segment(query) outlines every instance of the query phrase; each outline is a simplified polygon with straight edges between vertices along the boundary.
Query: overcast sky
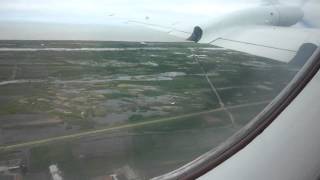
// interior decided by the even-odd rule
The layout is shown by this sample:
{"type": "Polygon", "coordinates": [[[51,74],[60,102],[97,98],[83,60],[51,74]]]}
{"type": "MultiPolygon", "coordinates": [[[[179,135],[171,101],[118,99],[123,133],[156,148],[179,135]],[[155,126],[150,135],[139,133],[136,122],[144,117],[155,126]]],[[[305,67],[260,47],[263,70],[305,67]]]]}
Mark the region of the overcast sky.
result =
{"type": "Polygon", "coordinates": [[[34,21],[55,22],[78,23],[110,24],[118,21],[110,21],[113,19],[121,17],[124,18],[142,18],[146,16],[152,17],[161,15],[164,18],[172,18],[172,16],[177,16],[182,17],[186,14],[190,17],[209,16],[216,16],[236,10],[257,4],[257,0],[177,0],[0,0],[0,20],[13,21],[34,21]],[[110,14],[115,14],[114,18],[109,18],[110,14]]]}
{"type": "MultiPolygon", "coordinates": [[[[124,23],[128,20],[136,20],[154,22],[165,25],[177,24],[174,26],[186,25],[190,22],[201,22],[216,18],[227,13],[241,9],[251,7],[262,5],[262,0],[0,0],[0,39],[11,39],[18,38],[33,39],[31,38],[41,39],[45,38],[50,39],[57,39],[57,36],[70,36],[70,34],[63,34],[62,32],[79,30],[78,35],[70,38],[78,39],[81,33],[95,30],[102,35],[104,40],[110,39],[110,34],[114,35],[111,28],[103,34],[103,26],[111,27],[116,26],[132,27],[134,25],[124,23]],[[61,27],[61,24],[68,24],[68,27],[61,27]],[[61,32],[57,33],[60,28],[61,32]],[[89,24],[91,26],[83,26],[89,24]],[[56,30],[54,33],[52,29],[56,30]],[[71,25],[74,25],[72,29],[71,25]]],[[[95,38],[101,38],[99,35],[95,38]]],[[[289,0],[292,1],[300,1],[298,0],[289,0]]]]}

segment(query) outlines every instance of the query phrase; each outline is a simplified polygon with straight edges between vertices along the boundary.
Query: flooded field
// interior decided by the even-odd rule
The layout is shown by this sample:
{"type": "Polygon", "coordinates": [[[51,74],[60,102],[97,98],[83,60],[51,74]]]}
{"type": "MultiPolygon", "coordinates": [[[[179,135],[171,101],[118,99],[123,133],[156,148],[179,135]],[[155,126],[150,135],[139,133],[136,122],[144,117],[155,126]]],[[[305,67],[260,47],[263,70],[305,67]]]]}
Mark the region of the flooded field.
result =
{"type": "Polygon", "coordinates": [[[39,180],[50,179],[52,175],[48,168],[53,165],[58,167],[62,177],[67,180],[96,180],[116,176],[120,179],[148,179],[178,168],[218,145],[242,127],[254,117],[281,91],[297,72],[297,68],[267,59],[224,49],[192,43],[148,43],[114,42],[46,41],[0,41],[0,167],[10,167],[9,162],[15,160],[27,167],[10,173],[0,173],[0,178],[17,176],[22,179],[39,180]]]}

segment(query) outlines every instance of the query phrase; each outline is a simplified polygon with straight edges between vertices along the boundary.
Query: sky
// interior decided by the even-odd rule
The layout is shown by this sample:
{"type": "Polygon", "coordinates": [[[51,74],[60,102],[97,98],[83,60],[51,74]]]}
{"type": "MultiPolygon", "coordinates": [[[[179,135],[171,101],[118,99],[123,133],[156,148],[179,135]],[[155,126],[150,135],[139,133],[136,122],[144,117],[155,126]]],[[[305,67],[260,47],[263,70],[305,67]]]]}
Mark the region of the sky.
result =
{"type": "MultiPolygon", "coordinates": [[[[128,23],[128,20],[134,20],[143,21],[151,23],[156,22],[161,25],[181,27],[182,26],[194,26],[195,22],[200,23],[214,19],[234,11],[246,8],[260,6],[263,2],[260,0],[0,0],[0,39],[74,39],[113,40],[121,37],[128,38],[123,36],[129,32],[137,32],[136,38],[138,39],[142,36],[141,29],[136,24],[128,23]]],[[[145,36],[155,36],[147,32],[145,36]]],[[[291,2],[296,0],[290,0],[291,2]]]]}
{"type": "Polygon", "coordinates": [[[236,10],[257,4],[257,0],[192,0],[0,0],[0,20],[15,21],[37,21],[66,23],[85,24],[110,24],[116,22],[117,18],[143,18],[147,16],[151,17],[161,15],[161,17],[170,19],[172,18],[183,17],[186,15],[191,18],[205,16],[216,16],[236,10]],[[114,18],[109,18],[111,14],[114,18]],[[111,19],[116,19],[115,22],[111,19]]]}

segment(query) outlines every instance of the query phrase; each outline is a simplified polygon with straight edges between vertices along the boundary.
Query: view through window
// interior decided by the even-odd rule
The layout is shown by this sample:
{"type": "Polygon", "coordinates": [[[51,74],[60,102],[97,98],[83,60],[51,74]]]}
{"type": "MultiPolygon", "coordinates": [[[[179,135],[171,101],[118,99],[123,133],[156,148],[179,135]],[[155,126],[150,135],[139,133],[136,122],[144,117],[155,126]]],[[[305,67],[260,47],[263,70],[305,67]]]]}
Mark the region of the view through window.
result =
{"type": "MultiPolygon", "coordinates": [[[[24,179],[28,180],[61,179],[87,180],[118,179],[149,179],[171,171],[182,166],[222,143],[250,121],[269,104],[292,79],[301,67],[291,63],[285,63],[244,52],[236,51],[210,44],[181,41],[176,43],[174,37],[161,41],[167,34],[135,25],[129,24],[116,26],[122,30],[132,27],[133,31],[123,32],[116,36],[110,25],[103,34],[103,28],[108,25],[101,25],[101,19],[116,21],[123,21],[125,14],[120,18],[97,5],[102,14],[94,14],[96,23],[85,18],[83,25],[65,25],[73,21],[77,21],[86,15],[75,12],[65,15],[57,12],[69,12],[70,7],[60,10],[59,6],[50,8],[42,2],[32,0],[29,7],[22,1],[6,1],[0,2],[1,27],[0,56],[0,179],[24,179]],[[138,41],[145,32],[151,41],[138,41]],[[52,22],[54,16],[58,22],[52,22]],[[59,14],[55,16],[49,13],[59,14]]],[[[69,1],[80,11],[87,8],[80,2],[69,1]]],[[[222,6],[214,2],[211,7],[229,7],[228,12],[237,5],[222,6]]],[[[152,21],[152,15],[143,16],[143,21],[152,21]]],[[[128,8],[127,1],[121,1],[120,7],[128,8]]],[[[194,9],[206,13],[206,9],[194,9]]],[[[179,1],[173,8],[183,2],[179,1]]]]}

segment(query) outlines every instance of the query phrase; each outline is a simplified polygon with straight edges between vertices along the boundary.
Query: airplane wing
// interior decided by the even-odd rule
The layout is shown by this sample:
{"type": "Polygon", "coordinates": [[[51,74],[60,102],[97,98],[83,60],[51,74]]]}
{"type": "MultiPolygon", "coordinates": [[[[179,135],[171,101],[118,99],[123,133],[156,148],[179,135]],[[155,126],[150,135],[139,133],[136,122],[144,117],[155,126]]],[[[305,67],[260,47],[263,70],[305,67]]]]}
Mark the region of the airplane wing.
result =
{"type": "Polygon", "coordinates": [[[132,20],[127,22],[142,25],[154,29],[162,31],[174,36],[179,37],[185,40],[194,41],[200,43],[205,43],[229,49],[243,52],[287,63],[291,61],[299,52],[307,44],[312,44],[312,49],[320,45],[320,30],[318,26],[300,27],[295,26],[299,23],[307,22],[308,3],[301,6],[288,6],[280,4],[278,0],[265,0],[262,2],[267,2],[274,5],[259,6],[254,8],[250,8],[235,12],[223,17],[219,20],[205,22],[195,22],[203,25],[197,26],[189,23],[202,20],[196,19],[183,18],[190,24],[187,26],[181,26],[163,21],[170,25],[159,25],[156,18],[152,18],[146,17],[144,21],[138,21],[132,20]]]}
{"type": "Polygon", "coordinates": [[[247,53],[276,60],[283,62],[288,62],[293,59],[301,47],[303,45],[309,43],[319,46],[320,38],[320,31],[317,29],[297,28],[291,27],[259,26],[250,26],[246,27],[233,28],[232,30],[225,30],[228,32],[219,33],[214,35],[213,37],[207,36],[199,42],[208,43],[213,45],[247,53]]]}
{"type": "MultiPolygon", "coordinates": [[[[263,26],[240,26],[227,29],[223,29],[223,32],[212,33],[212,36],[204,34],[199,43],[208,43],[219,47],[247,53],[254,55],[288,63],[295,57],[302,45],[310,43],[316,46],[320,46],[320,33],[319,29],[291,27],[263,26]]],[[[190,29],[180,30],[176,28],[167,26],[162,26],[155,24],[136,21],[131,23],[136,23],[160,31],[166,32],[171,35],[190,40],[190,37],[195,33],[194,29],[193,34],[190,29]]]]}

